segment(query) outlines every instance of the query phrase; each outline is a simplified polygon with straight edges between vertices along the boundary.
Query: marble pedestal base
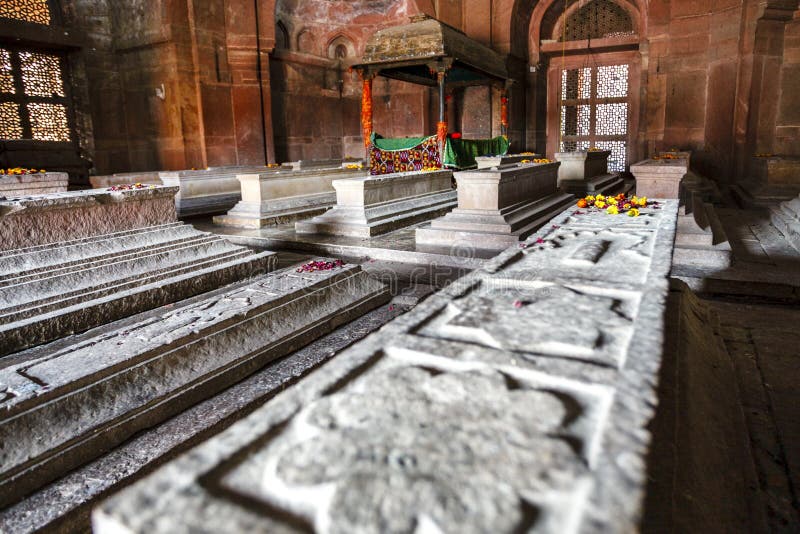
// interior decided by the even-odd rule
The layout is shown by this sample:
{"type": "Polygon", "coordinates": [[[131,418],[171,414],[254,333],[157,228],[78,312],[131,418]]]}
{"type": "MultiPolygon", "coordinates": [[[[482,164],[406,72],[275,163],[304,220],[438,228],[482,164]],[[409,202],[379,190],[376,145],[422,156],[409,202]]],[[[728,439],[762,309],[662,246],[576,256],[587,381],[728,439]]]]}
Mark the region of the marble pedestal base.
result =
{"type": "Polygon", "coordinates": [[[295,226],[297,232],[362,237],[371,237],[437,217],[455,207],[457,194],[452,188],[452,171],[442,170],[430,172],[411,172],[337,180],[333,182],[337,197],[337,205],[324,214],[307,221],[298,222],[295,226]]]}
{"type": "Polygon", "coordinates": [[[675,199],[679,198],[680,186],[681,181],[688,171],[688,160],[684,159],[664,160],[655,160],[649,159],[630,166],[630,171],[636,179],[636,195],[651,198],[666,198],[675,199]]]}
{"type": "Polygon", "coordinates": [[[332,181],[338,179],[365,176],[367,171],[354,169],[335,168],[333,169],[292,171],[288,172],[265,172],[257,174],[243,174],[238,176],[241,187],[242,200],[225,215],[213,217],[214,223],[220,225],[247,228],[259,228],[292,222],[322,214],[336,203],[336,196],[332,181]]]}
{"type": "Polygon", "coordinates": [[[572,202],[572,195],[556,193],[556,179],[559,163],[542,164],[516,164],[487,169],[455,173],[458,184],[458,208],[441,218],[432,221],[431,225],[416,230],[416,241],[419,245],[472,247],[483,249],[503,249],[528,236],[572,202]]]}
{"type": "Polygon", "coordinates": [[[526,238],[574,202],[574,195],[555,193],[544,198],[525,202],[499,210],[464,210],[457,208],[443,217],[432,221],[431,225],[416,229],[416,242],[420,245],[459,247],[459,249],[473,248],[493,250],[502,250],[526,238]]]}
{"type": "Polygon", "coordinates": [[[555,159],[561,163],[558,172],[558,185],[561,186],[563,181],[585,181],[608,173],[608,158],[612,152],[596,150],[598,151],[559,152],[555,154],[555,159]]]}

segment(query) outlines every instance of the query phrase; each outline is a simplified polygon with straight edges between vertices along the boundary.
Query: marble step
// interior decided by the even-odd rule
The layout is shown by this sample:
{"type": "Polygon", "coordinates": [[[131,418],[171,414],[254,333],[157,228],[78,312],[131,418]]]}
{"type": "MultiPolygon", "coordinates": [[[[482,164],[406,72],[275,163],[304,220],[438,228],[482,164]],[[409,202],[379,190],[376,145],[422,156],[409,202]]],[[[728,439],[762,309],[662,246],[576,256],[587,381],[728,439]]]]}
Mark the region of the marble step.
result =
{"type": "Polygon", "coordinates": [[[192,226],[181,223],[170,224],[121,232],[49,245],[0,252],[0,282],[16,277],[23,272],[31,274],[51,271],[61,268],[68,268],[78,264],[105,259],[121,252],[135,252],[156,245],[197,239],[197,232],[192,226]]]}
{"type": "MultiPolygon", "coordinates": [[[[274,268],[275,260],[273,252],[256,253],[245,247],[234,245],[220,237],[183,226],[174,226],[160,231],[169,235],[152,236],[132,235],[132,249],[126,250],[117,242],[112,245],[97,239],[77,245],[67,243],[66,248],[78,247],[89,255],[85,261],[74,259],[66,268],[58,267],[53,260],[70,256],[76,252],[40,250],[29,254],[43,255],[37,260],[28,259],[27,264],[35,266],[33,274],[23,271],[0,282],[0,356],[45,342],[194,295],[258,274],[262,274],[274,268]]],[[[112,233],[111,241],[118,241],[120,237],[112,233]]]]}
{"type": "Polygon", "coordinates": [[[133,277],[148,276],[175,269],[190,267],[195,263],[249,253],[248,249],[234,245],[218,236],[197,232],[192,240],[182,240],[176,243],[159,244],[146,248],[139,248],[130,252],[124,251],[97,261],[88,260],[82,263],[77,263],[67,269],[55,269],[30,275],[23,272],[14,278],[10,278],[0,283],[0,301],[5,303],[0,312],[21,303],[31,303],[107,285],[114,285],[133,277]]]}
{"type": "Polygon", "coordinates": [[[47,280],[55,280],[66,277],[78,272],[92,272],[97,273],[101,267],[113,267],[127,261],[133,261],[162,252],[177,251],[181,249],[188,249],[210,245],[217,242],[218,238],[208,235],[185,237],[168,243],[164,243],[149,247],[140,247],[127,251],[121,251],[96,257],[89,256],[82,260],[77,260],[63,264],[50,266],[32,270],[21,270],[15,275],[8,275],[0,280],[0,291],[5,287],[47,280]]]}
{"type": "Polygon", "coordinates": [[[328,271],[299,273],[292,267],[176,304],[172,308],[153,310],[130,321],[16,354],[11,363],[0,369],[0,506],[6,505],[99,455],[141,430],[150,427],[237,382],[273,360],[295,350],[390,299],[387,286],[371,278],[358,266],[348,265],[328,271]]]}
{"type": "Polygon", "coordinates": [[[471,210],[457,209],[441,218],[433,221],[431,225],[418,228],[415,235],[417,244],[437,246],[458,243],[481,249],[498,250],[504,249],[527,237],[548,222],[556,215],[573,204],[576,198],[570,194],[554,193],[543,198],[516,204],[495,212],[488,210],[471,210]]]}

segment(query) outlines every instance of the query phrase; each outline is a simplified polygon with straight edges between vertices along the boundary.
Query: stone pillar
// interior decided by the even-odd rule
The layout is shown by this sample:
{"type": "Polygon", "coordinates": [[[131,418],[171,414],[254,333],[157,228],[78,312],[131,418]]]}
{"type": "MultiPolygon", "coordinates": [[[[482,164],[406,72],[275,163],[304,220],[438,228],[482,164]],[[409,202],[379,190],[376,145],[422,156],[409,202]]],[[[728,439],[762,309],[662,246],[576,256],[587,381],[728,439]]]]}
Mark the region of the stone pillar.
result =
{"type": "Polygon", "coordinates": [[[437,77],[439,100],[439,120],[437,124],[437,135],[440,153],[442,161],[444,161],[444,154],[447,132],[446,110],[445,95],[445,85],[446,71],[437,71],[437,77]]]}

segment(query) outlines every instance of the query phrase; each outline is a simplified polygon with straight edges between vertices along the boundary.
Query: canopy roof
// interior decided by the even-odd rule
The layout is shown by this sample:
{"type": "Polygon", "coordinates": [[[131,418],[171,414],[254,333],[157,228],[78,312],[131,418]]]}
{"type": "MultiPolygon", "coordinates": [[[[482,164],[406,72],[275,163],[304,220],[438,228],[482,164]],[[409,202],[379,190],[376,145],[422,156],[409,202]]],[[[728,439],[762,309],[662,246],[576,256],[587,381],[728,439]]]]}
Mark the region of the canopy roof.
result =
{"type": "Polygon", "coordinates": [[[505,59],[493,50],[471,39],[461,32],[437,20],[424,16],[414,18],[411,23],[378,31],[368,41],[361,62],[352,67],[357,70],[419,84],[436,85],[436,71],[447,70],[446,84],[470,85],[485,84],[489,81],[507,81],[508,75],[505,59]]]}

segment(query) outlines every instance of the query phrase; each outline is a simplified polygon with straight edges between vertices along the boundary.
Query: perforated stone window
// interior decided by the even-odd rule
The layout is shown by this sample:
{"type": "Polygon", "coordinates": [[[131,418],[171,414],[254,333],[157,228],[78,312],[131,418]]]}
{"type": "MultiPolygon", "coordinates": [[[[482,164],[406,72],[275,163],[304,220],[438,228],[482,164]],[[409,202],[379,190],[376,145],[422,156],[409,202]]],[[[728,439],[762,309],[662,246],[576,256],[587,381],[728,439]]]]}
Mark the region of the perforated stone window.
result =
{"type": "Polygon", "coordinates": [[[0,0],[0,17],[46,25],[51,24],[51,12],[48,0],[0,0]]]}
{"type": "Polygon", "coordinates": [[[558,39],[567,41],[593,39],[634,35],[633,23],[628,13],[616,3],[610,0],[595,0],[585,5],[577,10],[568,17],[565,28],[560,29],[558,39]]]}
{"type": "Polygon", "coordinates": [[[73,138],[70,126],[70,113],[68,97],[64,80],[65,57],[57,52],[6,47],[0,48],[0,139],[66,142],[73,138]]]}
{"type": "Polygon", "coordinates": [[[627,163],[627,139],[629,120],[629,65],[623,64],[567,69],[561,70],[560,121],[560,151],[586,150],[591,147],[612,151],[609,160],[609,171],[624,171],[627,163]]]}

